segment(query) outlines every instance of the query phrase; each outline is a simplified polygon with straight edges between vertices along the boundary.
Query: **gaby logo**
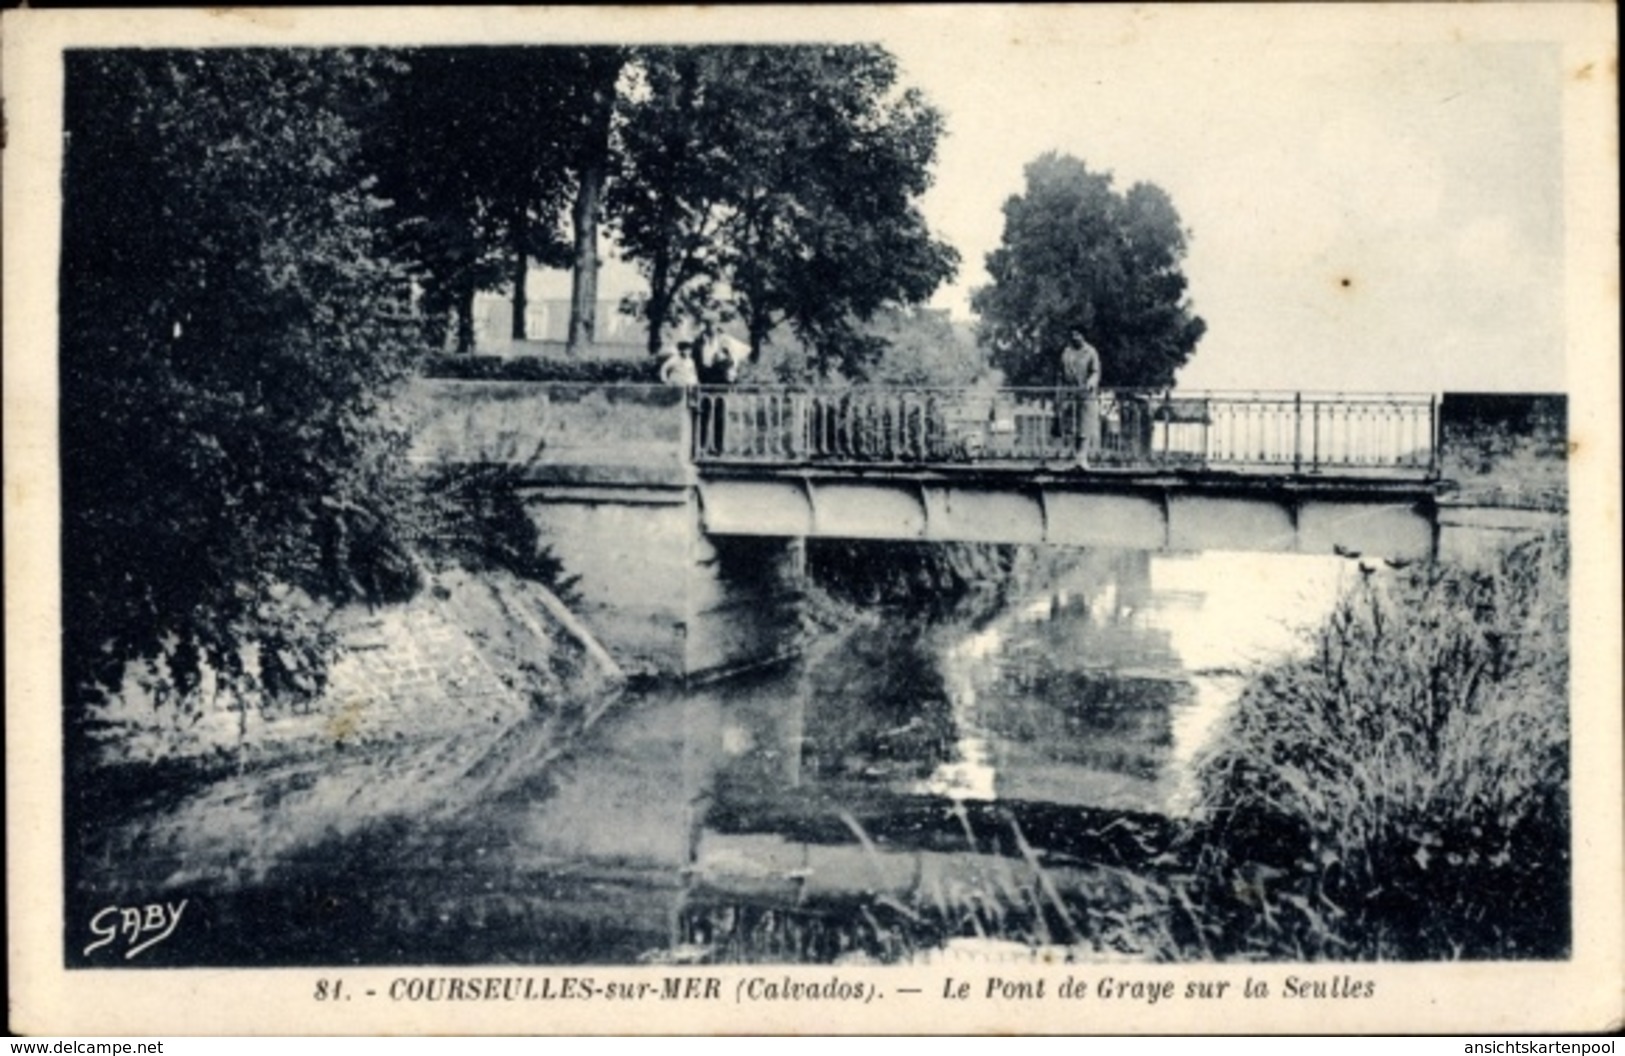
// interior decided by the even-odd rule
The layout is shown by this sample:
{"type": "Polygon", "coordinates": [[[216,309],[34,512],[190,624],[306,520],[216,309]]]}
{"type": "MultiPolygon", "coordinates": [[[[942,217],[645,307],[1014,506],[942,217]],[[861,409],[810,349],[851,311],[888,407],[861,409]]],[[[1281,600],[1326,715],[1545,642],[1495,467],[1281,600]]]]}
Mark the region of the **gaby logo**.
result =
{"type": "Polygon", "coordinates": [[[141,906],[122,907],[115,905],[104,907],[91,918],[90,929],[97,939],[83,949],[84,956],[120,940],[127,948],[123,955],[127,961],[168,938],[176,929],[189,900],[184,899],[177,903],[154,903],[141,906]]]}

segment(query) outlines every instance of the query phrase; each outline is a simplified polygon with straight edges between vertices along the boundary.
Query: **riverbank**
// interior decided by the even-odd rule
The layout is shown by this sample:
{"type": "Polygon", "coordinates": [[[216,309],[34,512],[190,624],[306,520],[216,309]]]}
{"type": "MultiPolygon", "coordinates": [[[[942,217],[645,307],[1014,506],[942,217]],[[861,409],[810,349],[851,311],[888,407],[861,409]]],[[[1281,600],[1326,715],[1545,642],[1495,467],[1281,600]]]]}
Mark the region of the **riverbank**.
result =
{"type": "Polygon", "coordinates": [[[621,689],[583,645],[545,615],[556,601],[541,585],[495,569],[474,573],[454,568],[436,572],[416,599],[380,609],[350,608],[329,614],[325,624],[338,646],[324,691],[303,706],[235,700],[203,690],[204,702],[184,704],[162,695],[153,681],[133,673],[124,693],[107,700],[90,716],[90,739],[68,790],[69,903],[115,902],[127,892],[226,891],[259,880],[283,862],[324,843],[387,826],[400,819],[430,819],[454,814],[558,754],[616,698],[621,689]]]}

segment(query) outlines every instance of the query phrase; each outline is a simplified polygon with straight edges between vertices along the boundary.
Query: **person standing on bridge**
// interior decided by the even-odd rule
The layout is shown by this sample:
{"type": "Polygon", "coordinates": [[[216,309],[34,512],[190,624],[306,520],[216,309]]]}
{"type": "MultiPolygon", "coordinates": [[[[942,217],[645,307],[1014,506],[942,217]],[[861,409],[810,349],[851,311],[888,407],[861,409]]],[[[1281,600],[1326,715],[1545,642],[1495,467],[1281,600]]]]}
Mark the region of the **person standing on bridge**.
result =
{"type": "Polygon", "coordinates": [[[727,385],[737,382],[739,363],[749,351],[745,344],[722,332],[716,317],[708,315],[702,321],[699,333],[693,343],[693,356],[698,368],[700,383],[704,385],[727,385]]]}
{"type": "MultiPolygon", "coordinates": [[[[742,343],[721,332],[718,317],[708,312],[701,320],[699,332],[690,345],[691,355],[696,367],[700,386],[715,388],[729,386],[737,381],[739,357],[734,349],[742,343]]],[[[726,399],[721,392],[703,392],[700,398],[701,415],[700,420],[702,448],[709,453],[720,455],[726,453],[726,399]]]]}
{"type": "Polygon", "coordinates": [[[1099,353],[1080,331],[1075,331],[1060,359],[1061,380],[1065,393],[1065,405],[1059,408],[1075,431],[1076,455],[1079,466],[1087,469],[1100,438],[1099,390],[1102,368],[1099,353]]]}
{"type": "Polygon", "coordinates": [[[665,384],[678,387],[691,387],[699,384],[698,374],[694,361],[687,348],[680,345],[667,344],[661,351],[658,366],[658,374],[661,381],[665,384]]]}

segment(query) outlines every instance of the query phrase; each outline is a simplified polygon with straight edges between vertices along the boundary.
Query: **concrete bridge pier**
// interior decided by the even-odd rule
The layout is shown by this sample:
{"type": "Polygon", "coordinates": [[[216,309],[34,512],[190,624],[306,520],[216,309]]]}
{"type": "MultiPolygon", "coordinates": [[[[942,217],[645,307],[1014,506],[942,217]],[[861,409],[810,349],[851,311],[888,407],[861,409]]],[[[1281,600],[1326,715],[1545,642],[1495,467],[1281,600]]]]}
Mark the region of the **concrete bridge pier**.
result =
{"type": "Polygon", "coordinates": [[[551,548],[575,581],[576,612],[627,672],[705,680],[760,666],[792,654],[798,646],[805,566],[805,544],[797,538],[710,536],[701,531],[697,495],[691,487],[631,487],[611,488],[534,486],[521,493],[544,545],[551,548]]]}

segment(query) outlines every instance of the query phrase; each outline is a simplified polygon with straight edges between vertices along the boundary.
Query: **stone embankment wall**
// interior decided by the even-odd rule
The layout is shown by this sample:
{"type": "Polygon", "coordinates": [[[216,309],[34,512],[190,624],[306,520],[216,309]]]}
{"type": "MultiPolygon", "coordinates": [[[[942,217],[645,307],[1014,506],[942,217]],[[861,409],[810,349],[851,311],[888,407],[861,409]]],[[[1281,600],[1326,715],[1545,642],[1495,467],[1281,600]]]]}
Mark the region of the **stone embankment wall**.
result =
{"type": "Polygon", "coordinates": [[[323,694],[304,706],[242,700],[220,692],[207,676],[198,700],[178,704],[156,694],[151,678],[134,672],[123,693],[106,701],[96,718],[106,763],[228,754],[276,760],[310,751],[395,744],[478,728],[498,732],[522,721],[578,706],[604,681],[578,648],[547,619],[539,587],[503,573],[472,573],[454,569],[434,576],[428,587],[410,602],[376,609],[357,606],[336,612],[329,624],[340,644],[323,694]]]}
{"type": "Polygon", "coordinates": [[[506,724],[531,714],[543,714],[559,708],[574,689],[566,679],[581,668],[579,652],[557,640],[562,636],[549,632],[544,607],[533,594],[541,588],[502,574],[453,571],[437,576],[431,587],[410,603],[373,611],[353,609],[342,614],[342,654],[331,673],[323,711],[328,737],[362,739],[399,735],[398,731],[461,727],[474,723],[506,724]]]}
{"type": "Polygon", "coordinates": [[[615,698],[612,687],[545,616],[536,585],[499,573],[440,573],[413,601],[372,611],[357,607],[335,615],[341,646],[324,693],[304,707],[249,706],[219,694],[189,708],[161,705],[136,683],[102,712],[101,762],[115,768],[160,761],[183,767],[164,793],[167,805],[95,835],[86,860],[141,859],[168,883],[202,891],[260,878],[301,849],[399,817],[451,818],[531,777],[615,698]]]}

